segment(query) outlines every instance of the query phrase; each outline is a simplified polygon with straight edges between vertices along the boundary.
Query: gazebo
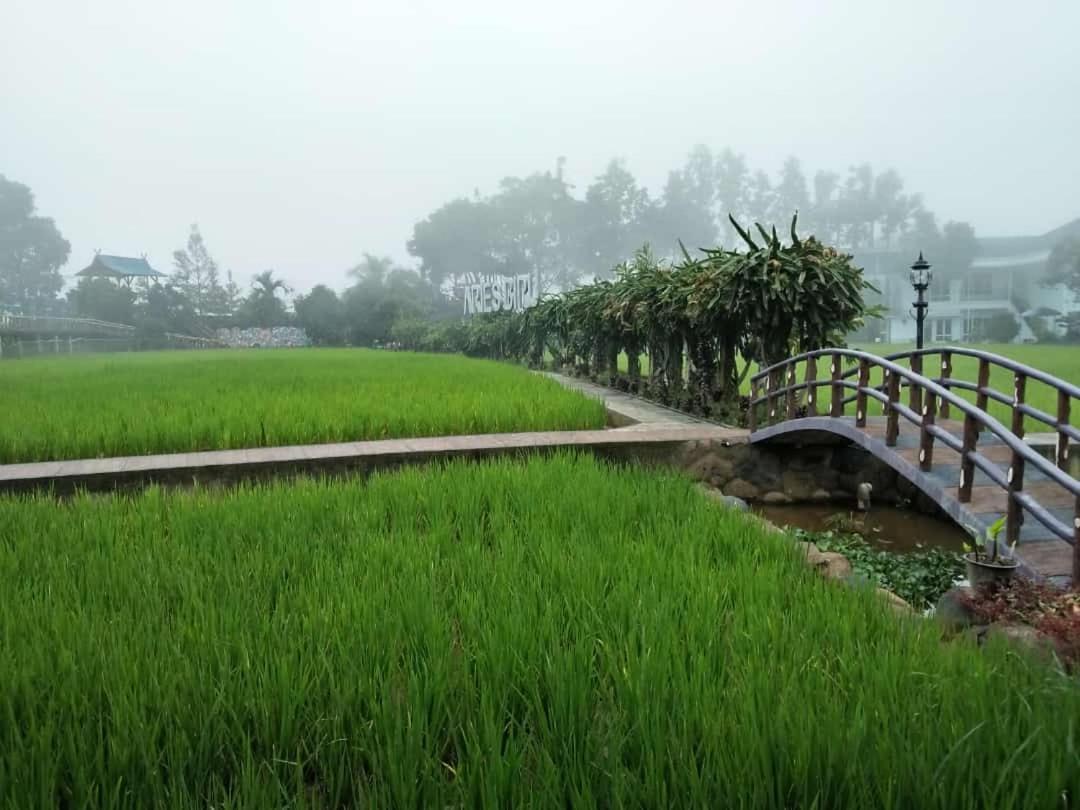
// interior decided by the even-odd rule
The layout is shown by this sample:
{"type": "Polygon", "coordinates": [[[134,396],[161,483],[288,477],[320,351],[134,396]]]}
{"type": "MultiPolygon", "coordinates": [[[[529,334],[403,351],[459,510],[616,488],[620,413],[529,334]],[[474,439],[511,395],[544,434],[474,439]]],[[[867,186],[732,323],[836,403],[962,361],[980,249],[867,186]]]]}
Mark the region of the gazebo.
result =
{"type": "Polygon", "coordinates": [[[118,256],[96,253],[91,264],[76,274],[76,276],[109,278],[130,284],[132,279],[141,279],[146,280],[166,278],[166,275],[153,269],[146,260],[145,256],[138,258],[118,256]]]}

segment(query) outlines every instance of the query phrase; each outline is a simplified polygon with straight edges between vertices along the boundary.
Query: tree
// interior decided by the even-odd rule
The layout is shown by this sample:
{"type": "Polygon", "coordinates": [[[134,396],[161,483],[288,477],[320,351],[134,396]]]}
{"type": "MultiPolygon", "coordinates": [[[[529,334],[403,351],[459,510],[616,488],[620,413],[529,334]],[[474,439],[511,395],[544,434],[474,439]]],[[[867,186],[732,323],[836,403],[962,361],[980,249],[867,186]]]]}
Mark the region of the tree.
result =
{"type": "Polygon", "coordinates": [[[567,289],[577,282],[582,274],[576,259],[580,254],[581,203],[573,199],[563,178],[560,164],[560,171],[536,173],[524,178],[504,177],[499,191],[491,200],[495,229],[491,243],[491,254],[500,272],[510,275],[529,273],[535,276],[540,293],[554,288],[567,289]]]}
{"type": "Polygon", "coordinates": [[[240,302],[239,287],[234,282],[230,271],[227,275],[227,281],[222,284],[218,264],[210,254],[198,226],[192,224],[186,248],[173,252],[174,266],[172,282],[188,299],[199,316],[229,316],[235,312],[240,302]]]}
{"type": "Polygon", "coordinates": [[[274,278],[274,270],[266,270],[255,275],[252,281],[252,289],[242,305],[240,318],[248,326],[267,327],[280,326],[288,323],[289,317],[283,302],[277,295],[278,291],[288,293],[290,289],[283,280],[274,278]]]}
{"type": "Polygon", "coordinates": [[[342,302],[345,333],[351,344],[368,346],[389,341],[393,326],[400,321],[427,315],[432,311],[437,290],[416,271],[396,266],[390,258],[365,254],[363,261],[348,272],[357,282],[345,292],[342,302]]]}
{"type": "Polygon", "coordinates": [[[971,267],[972,263],[978,252],[978,244],[974,229],[969,223],[950,221],[942,228],[941,255],[941,261],[942,269],[951,273],[964,273],[971,267]]]}
{"type": "Polygon", "coordinates": [[[678,242],[693,250],[715,245],[717,237],[714,204],[716,196],[716,170],[713,155],[706,145],[698,145],[692,149],[683,167],[669,173],[660,204],[654,210],[654,224],[652,230],[655,234],[657,246],[667,255],[676,255],[678,242]]]}
{"type": "Polygon", "coordinates": [[[447,203],[414,226],[412,238],[407,243],[408,252],[420,260],[420,274],[437,288],[444,285],[457,286],[467,274],[494,275],[500,268],[493,254],[493,243],[496,231],[495,212],[490,202],[485,200],[461,198],[447,203]]]}
{"type": "Polygon", "coordinates": [[[1049,285],[1061,283],[1080,297],[1080,237],[1071,237],[1060,242],[1053,247],[1047,261],[1044,283],[1049,285]]]}
{"type": "Polygon", "coordinates": [[[346,333],[343,304],[336,292],[324,285],[317,285],[305,296],[298,296],[294,302],[297,323],[305,332],[310,340],[317,345],[340,345],[345,341],[346,333]]]}
{"type": "Polygon", "coordinates": [[[744,156],[737,154],[728,147],[718,156],[715,164],[716,178],[716,201],[718,205],[725,239],[732,240],[736,237],[736,232],[727,218],[732,215],[741,216],[745,214],[747,197],[747,187],[749,176],[749,170],[744,156]]]}
{"type": "Polygon", "coordinates": [[[799,160],[792,156],[785,161],[781,169],[779,181],[776,187],[774,205],[777,219],[784,220],[798,212],[809,212],[809,196],[806,179],[803,174],[799,160]]]}
{"type": "Polygon", "coordinates": [[[619,160],[613,160],[587,190],[582,211],[583,224],[582,245],[583,249],[582,264],[586,271],[596,275],[610,274],[611,270],[643,243],[649,241],[649,227],[653,209],[647,190],[639,186],[634,177],[619,160]]]}
{"type": "Polygon", "coordinates": [[[1020,332],[1020,324],[1011,312],[999,312],[987,318],[983,326],[983,335],[987,340],[997,343],[1011,343],[1020,332]]]}
{"type": "Polygon", "coordinates": [[[106,278],[81,277],[76,287],[68,291],[67,297],[72,313],[76,316],[129,325],[135,323],[135,296],[129,287],[106,278]]]}
{"type": "Polygon", "coordinates": [[[9,180],[0,174],[0,309],[7,308],[30,314],[45,313],[52,311],[63,282],[59,270],[66,262],[70,253],[70,244],[63,238],[52,219],[37,216],[33,194],[28,186],[9,180]]]}
{"type": "Polygon", "coordinates": [[[144,302],[136,309],[136,325],[142,334],[149,336],[160,336],[167,332],[186,335],[196,335],[206,331],[194,309],[193,305],[181,291],[171,284],[152,284],[146,289],[144,302]]]}

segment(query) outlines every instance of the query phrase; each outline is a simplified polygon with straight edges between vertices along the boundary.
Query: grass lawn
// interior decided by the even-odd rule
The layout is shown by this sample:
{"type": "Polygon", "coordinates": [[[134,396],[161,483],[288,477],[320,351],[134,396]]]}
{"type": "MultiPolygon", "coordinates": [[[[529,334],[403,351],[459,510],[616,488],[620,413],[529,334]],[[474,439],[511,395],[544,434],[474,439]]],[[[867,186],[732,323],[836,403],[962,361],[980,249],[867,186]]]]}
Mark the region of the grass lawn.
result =
{"type": "Polygon", "coordinates": [[[602,405],[516,366],[447,355],[429,355],[353,349],[203,351],[93,355],[0,362],[0,463],[421,436],[604,427],[605,416],[602,405]]]}
{"type": "Polygon", "coordinates": [[[220,807],[774,807],[931,808],[1071,806],[1080,795],[1080,686],[1004,647],[946,643],[934,622],[895,619],[870,593],[830,585],[805,569],[786,541],[707,501],[682,477],[562,455],[552,458],[402,470],[366,482],[301,481],[218,490],[161,491],[57,501],[41,496],[0,498],[0,807],[220,807]]]}

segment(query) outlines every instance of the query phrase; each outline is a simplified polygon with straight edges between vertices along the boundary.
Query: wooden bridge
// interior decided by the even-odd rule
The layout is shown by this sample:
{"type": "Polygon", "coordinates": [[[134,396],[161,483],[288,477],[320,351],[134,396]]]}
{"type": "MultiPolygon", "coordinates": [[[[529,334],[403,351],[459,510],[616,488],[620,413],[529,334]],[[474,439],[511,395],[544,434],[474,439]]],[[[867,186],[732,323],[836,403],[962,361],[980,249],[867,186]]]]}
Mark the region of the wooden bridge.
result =
{"type": "Polygon", "coordinates": [[[1080,430],[1072,422],[1080,387],[1001,356],[969,348],[933,348],[882,356],[846,349],[828,349],[800,355],[758,372],[751,380],[750,430],[752,442],[814,442],[827,432],[856,443],[883,460],[940,505],[956,522],[982,531],[1002,515],[1006,517],[1005,537],[1014,544],[1024,572],[1060,583],[1080,582],[1080,482],[1075,460],[1070,460],[1070,447],[1080,441],[1080,430]],[[1048,386],[1056,395],[1056,410],[1052,415],[1026,402],[1029,381],[1048,386]],[[1050,430],[1045,456],[1024,433],[1029,421],[1050,430]],[[977,359],[975,380],[954,376],[954,360],[960,357],[977,359]],[[993,370],[1010,374],[1014,389],[1007,393],[990,387],[993,370]],[[993,402],[1010,416],[1008,426],[987,412],[993,402]],[[880,405],[881,416],[870,416],[871,405],[880,405]],[[935,370],[924,374],[924,363],[935,370]]]}

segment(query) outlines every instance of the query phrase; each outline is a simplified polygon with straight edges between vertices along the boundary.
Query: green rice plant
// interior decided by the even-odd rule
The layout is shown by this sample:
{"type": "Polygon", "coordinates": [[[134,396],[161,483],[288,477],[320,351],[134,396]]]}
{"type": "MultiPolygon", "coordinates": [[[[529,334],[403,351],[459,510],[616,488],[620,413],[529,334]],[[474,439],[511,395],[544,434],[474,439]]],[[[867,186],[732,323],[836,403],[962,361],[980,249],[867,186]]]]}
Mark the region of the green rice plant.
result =
{"type": "Polygon", "coordinates": [[[356,349],[240,350],[61,357],[0,363],[0,463],[456,434],[600,428],[606,423],[603,405],[515,366],[459,357],[356,349]]]}
{"type": "Polygon", "coordinates": [[[81,496],[59,502],[41,494],[0,499],[0,807],[732,807],[1067,807],[1080,797],[1080,687],[1054,670],[1004,647],[945,643],[932,622],[897,619],[866,590],[839,588],[806,571],[790,541],[708,501],[684,477],[636,468],[610,467],[585,455],[413,468],[357,481],[303,480],[216,490],[148,490],[136,495],[81,496]]]}

